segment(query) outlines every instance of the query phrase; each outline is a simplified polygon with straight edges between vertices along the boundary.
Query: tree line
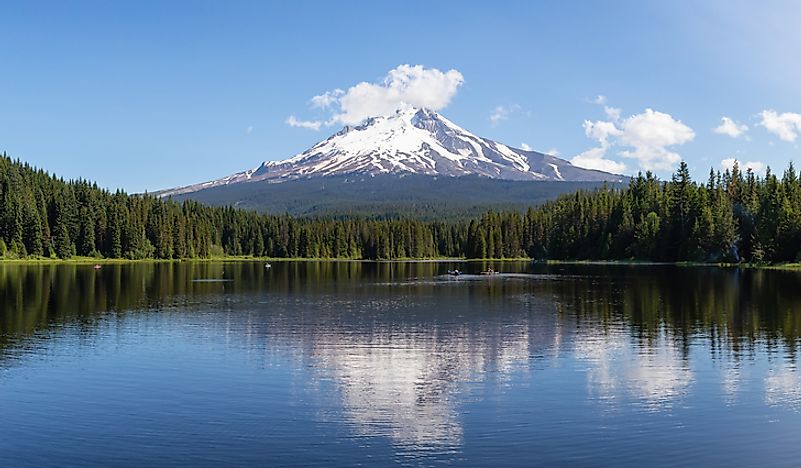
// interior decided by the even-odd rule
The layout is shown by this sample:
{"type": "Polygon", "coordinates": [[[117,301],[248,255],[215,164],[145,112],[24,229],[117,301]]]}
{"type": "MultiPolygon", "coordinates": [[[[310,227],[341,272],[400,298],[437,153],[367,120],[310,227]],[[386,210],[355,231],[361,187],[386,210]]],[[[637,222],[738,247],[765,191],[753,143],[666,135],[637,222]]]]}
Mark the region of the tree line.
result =
{"type": "Polygon", "coordinates": [[[373,220],[356,217],[348,219],[299,218],[286,215],[268,215],[227,207],[208,207],[192,201],[177,202],[148,195],[129,195],[122,191],[109,192],[86,180],[66,181],[4,155],[0,159],[0,257],[10,258],[87,256],[100,258],[157,259],[206,258],[226,255],[291,258],[393,259],[450,257],[619,260],[773,262],[801,260],[801,183],[792,163],[780,178],[768,170],[764,178],[735,167],[722,173],[711,171],[706,183],[693,182],[684,162],[669,181],[660,181],[650,172],[632,178],[628,187],[620,189],[608,187],[566,195],[525,211],[490,211],[476,219],[465,221],[424,221],[416,219],[373,220]]]}

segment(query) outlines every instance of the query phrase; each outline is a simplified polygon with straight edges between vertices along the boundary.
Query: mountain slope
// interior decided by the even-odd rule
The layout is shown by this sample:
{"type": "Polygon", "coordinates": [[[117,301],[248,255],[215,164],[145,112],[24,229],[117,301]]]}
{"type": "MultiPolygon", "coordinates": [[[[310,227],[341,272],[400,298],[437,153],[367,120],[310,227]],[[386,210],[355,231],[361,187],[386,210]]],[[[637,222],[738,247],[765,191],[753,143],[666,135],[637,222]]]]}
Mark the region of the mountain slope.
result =
{"type": "Polygon", "coordinates": [[[228,206],[275,214],[287,213],[296,216],[349,217],[355,216],[375,218],[460,219],[477,216],[490,209],[522,211],[563,194],[583,190],[593,190],[605,184],[614,187],[623,185],[615,182],[514,181],[475,176],[453,177],[440,177],[411,174],[382,174],[374,176],[340,176],[314,177],[281,183],[230,184],[172,196],[176,200],[191,199],[211,206],[228,206]]]}
{"type": "Polygon", "coordinates": [[[624,176],[575,167],[569,162],[553,156],[515,148],[487,139],[476,136],[431,110],[405,107],[388,116],[370,118],[359,126],[347,127],[296,156],[282,161],[268,161],[256,168],[213,181],[157,192],[158,196],[170,196],[197,192],[216,187],[259,182],[277,183],[310,178],[338,176],[373,176],[389,174],[411,174],[441,177],[477,176],[492,179],[519,181],[621,182],[628,179],[624,176]]]}

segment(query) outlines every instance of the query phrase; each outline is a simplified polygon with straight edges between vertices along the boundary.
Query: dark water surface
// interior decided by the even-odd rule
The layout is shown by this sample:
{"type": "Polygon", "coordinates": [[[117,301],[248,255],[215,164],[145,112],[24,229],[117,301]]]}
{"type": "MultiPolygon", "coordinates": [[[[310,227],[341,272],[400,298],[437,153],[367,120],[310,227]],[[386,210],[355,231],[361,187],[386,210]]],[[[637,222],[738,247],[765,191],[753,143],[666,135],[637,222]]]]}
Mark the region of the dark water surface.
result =
{"type": "Polygon", "coordinates": [[[442,275],[455,266],[476,272],[487,265],[436,263],[275,263],[268,271],[261,263],[118,264],[96,271],[90,266],[0,266],[0,466],[217,465],[432,465],[442,463],[477,466],[588,465],[705,465],[798,466],[801,461],[801,374],[798,369],[801,326],[801,272],[655,266],[556,266],[503,263],[494,265],[503,275],[450,277],[442,275]]]}

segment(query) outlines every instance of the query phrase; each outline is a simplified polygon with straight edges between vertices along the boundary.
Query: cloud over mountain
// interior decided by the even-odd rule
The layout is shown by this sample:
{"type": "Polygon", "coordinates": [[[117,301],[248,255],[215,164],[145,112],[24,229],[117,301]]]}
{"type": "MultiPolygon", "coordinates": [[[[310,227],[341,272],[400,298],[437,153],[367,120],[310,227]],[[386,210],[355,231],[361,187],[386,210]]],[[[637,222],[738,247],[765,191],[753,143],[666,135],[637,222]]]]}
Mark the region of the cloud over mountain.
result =
{"type": "Polygon", "coordinates": [[[435,68],[427,68],[422,65],[413,65],[403,64],[391,70],[378,82],[359,82],[346,90],[336,89],[324,92],[311,98],[310,107],[331,113],[325,120],[317,120],[301,121],[290,115],[286,123],[292,126],[317,129],[321,126],[344,125],[357,125],[368,117],[387,116],[403,106],[440,110],[448,105],[464,81],[463,75],[454,69],[444,72],[435,68]]]}

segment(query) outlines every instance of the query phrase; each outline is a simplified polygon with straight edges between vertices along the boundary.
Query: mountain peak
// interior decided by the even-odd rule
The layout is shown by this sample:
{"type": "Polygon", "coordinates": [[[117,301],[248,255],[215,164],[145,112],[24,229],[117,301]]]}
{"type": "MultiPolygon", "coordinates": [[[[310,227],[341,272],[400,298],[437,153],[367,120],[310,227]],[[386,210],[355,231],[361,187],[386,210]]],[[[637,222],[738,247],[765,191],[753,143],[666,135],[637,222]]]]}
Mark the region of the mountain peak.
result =
{"type": "Polygon", "coordinates": [[[389,115],[368,118],[357,126],[347,126],[305,151],[285,160],[265,162],[256,169],[246,171],[215,181],[163,192],[162,195],[184,193],[232,183],[262,181],[273,183],[304,178],[346,175],[411,174],[454,177],[473,175],[496,179],[542,181],[622,181],[626,177],[617,175],[575,167],[570,162],[545,154],[517,149],[494,141],[476,136],[430,109],[402,106],[389,115]]]}
{"type": "Polygon", "coordinates": [[[418,121],[437,120],[442,118],[436,112],[427,108],[420,108],[408,105],[402,105],[393,112],[386,115],[369,117],[356,126],[350,128],[365,128],[382,121],[400,121],[413,124],[418,121]]]}

